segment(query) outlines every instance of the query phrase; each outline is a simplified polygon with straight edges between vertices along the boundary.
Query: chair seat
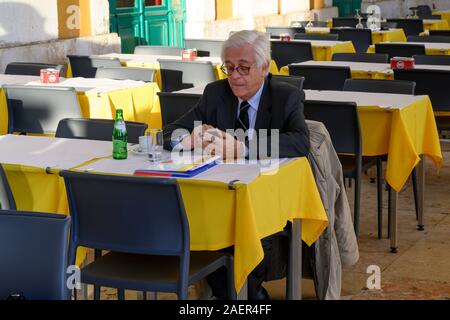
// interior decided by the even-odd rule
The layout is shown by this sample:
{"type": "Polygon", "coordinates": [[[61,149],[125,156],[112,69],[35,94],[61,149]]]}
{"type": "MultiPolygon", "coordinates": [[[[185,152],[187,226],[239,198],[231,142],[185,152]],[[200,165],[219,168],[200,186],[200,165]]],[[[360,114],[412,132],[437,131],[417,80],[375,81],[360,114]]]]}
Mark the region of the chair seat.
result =
{"type": "MultiPolygon", "coordinates": [[[[344,177],[354,177],[356,168],[355,157],[354,155],[345,155],[339,154],[338,156],[341,163],[343,169],[343,173],[344,177]]],[[[362,159],[362,166],[361,170],[363,171],[366,170],[372,166],[376,165],[376,157],[367,157],[363,156],[362,159]]]]}
{"type": "MultiPolygon", "coordinates": [[[[81,274],[81,282],[102,286],[142,291],[176,291],[179,274],[179,258],[171,256],[158,256],[113,252],[109,252],[83,268],[81,274]]],[[[212,272],[225,265],[227,260],[232,257],[224,253],[213,251],[193,251],[190,255],[189,280],[189,285],[201,279],[212,272]]]]}

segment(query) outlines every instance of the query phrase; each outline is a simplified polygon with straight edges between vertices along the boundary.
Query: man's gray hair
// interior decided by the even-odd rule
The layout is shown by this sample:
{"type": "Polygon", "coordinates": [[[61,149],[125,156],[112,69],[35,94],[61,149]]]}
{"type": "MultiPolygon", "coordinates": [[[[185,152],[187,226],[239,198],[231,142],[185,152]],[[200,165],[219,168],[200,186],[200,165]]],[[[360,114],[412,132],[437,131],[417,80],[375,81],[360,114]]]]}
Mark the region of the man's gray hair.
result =
{"type": "Polygon", "coordinates": [[[269,67],[271,59],[271,47],[269,38],[267,34],[254,30],[243,30],[238,32],[234,33],[223,43],[222,48],[221,55],[222,61],[225,61],[225,52],[227,48],[233,47],[237,47],[242,45],[249,44],[253,46],[255,55],[255,61],[258,67],[261,68],[265,66],[269,67]]]}

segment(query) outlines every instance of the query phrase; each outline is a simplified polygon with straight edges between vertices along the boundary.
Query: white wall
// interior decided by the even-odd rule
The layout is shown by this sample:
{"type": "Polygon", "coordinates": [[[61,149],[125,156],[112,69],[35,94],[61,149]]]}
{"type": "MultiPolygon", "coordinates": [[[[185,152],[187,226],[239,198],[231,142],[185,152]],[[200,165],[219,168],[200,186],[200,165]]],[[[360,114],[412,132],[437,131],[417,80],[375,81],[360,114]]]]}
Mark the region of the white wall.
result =
{"type": "Polygon", "coordinates": [[[92,35],[100,35],[109,33],[109,0],[91,0],[91,27],[92,35]]]}
{"type": "Polygon", "coordinates": [[[46,41],[58,38],[58,20],[56,0],[0,0],[0,47],[5,46],[18,45],[28,43],[46,41]]]}
{"type": "Polygon", "coordinates": [[[436,10],[450,9],[450,0],[380,0],[363,0],[362,7],[362,12],[370,5],[378,5],[381,10],[381,14],[383,18],[392,18],[405,17],[411,11],[407,8],[425,4],[436,10]]]}

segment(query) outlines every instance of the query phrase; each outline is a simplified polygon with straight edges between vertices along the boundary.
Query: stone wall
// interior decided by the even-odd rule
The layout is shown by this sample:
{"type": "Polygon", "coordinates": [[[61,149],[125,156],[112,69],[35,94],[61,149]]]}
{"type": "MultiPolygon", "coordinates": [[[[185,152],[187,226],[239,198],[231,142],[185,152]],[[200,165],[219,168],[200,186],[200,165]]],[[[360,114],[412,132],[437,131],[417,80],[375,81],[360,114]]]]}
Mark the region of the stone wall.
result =
{"type": "Polygon", "coordinates": [[[404,17],[410,12],[408,8],[424,4],[428,5],[432,8],[438,10],[450,9],[450,0],[381,0],[383,1],[375,0],[362,0],[362,12],[364,12],[368,6],[373,5],[378,5],[381,10],[381,16],[384,18],[391,18],[404,17]]]}

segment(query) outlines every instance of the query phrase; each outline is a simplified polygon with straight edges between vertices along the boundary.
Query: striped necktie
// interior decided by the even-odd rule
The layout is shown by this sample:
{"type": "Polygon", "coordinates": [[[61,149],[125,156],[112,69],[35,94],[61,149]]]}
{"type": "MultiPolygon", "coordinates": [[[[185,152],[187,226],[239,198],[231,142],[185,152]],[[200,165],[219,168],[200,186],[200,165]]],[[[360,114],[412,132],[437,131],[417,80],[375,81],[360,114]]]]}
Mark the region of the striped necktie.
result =
{"type": "Polygon", "coordinates": [[[236,120],[235,125],[235,129],[242,129],[245,131],[249,129],[249,121],[248,110],[250,106],[250,104],[246,101],[242,101],[239,107],[239,114],[236,120]]]}

